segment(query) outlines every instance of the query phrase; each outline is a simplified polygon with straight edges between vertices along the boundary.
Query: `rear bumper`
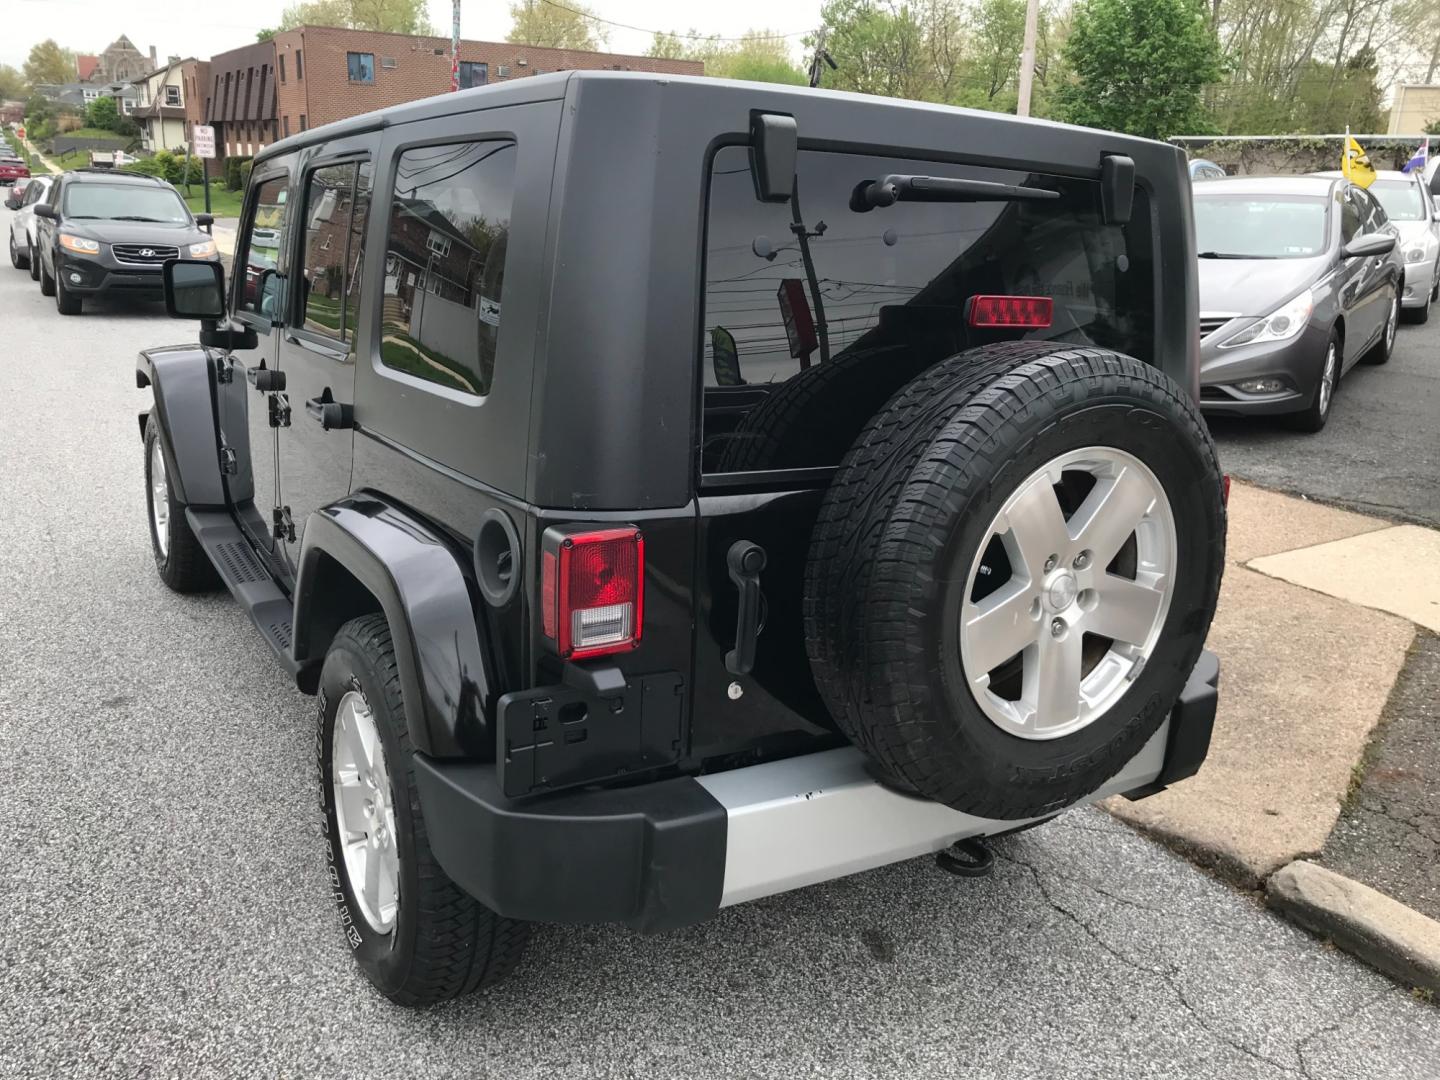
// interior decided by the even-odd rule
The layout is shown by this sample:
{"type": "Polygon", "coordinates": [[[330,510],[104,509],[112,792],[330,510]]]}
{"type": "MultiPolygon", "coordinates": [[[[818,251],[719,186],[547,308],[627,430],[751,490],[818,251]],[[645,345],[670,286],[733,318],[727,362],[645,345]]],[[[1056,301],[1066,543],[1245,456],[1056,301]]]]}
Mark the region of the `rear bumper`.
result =
{"type": "MultiPolygon", "coordinates": [[[[648,933],[702,922],[721,908],[944,849],[959,839],[1004,833],[1028,822],[984,819],[895,792],[871,779],[860,751],[848,747],[697,778],[680,778],[628,788],[570,792],[515,801],[502,795],[494,764],[444,762],[416,755],[416,775],[430,840],[444,869],[462,887],[500,914],[527,920],[574,923],[618,922],[648,933]]],[[[1142,799],[1196,773],[1208,750],[1218,694],[1219,660],[1205,652],[1171,715],[1140,752],[1083,804],[1115,793],[1142,799]]]]}

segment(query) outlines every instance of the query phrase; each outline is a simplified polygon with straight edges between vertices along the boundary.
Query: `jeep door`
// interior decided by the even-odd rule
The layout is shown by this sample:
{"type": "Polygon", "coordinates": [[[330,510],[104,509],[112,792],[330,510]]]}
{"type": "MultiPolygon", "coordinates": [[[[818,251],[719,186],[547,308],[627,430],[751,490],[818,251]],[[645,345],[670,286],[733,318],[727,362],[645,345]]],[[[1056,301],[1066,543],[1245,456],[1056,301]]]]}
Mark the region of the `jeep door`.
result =
{"type": "Polygon", "coordinates": [[[359,318],[365,232],[370,208],[375,133],[329,143],[307,156],[297,174],[293,289],[286,324],[279,336],[279,367],[285,379],[286,410],[281,413],[279,433],[279,506],[280,532],[290,573],[296,571],[306,520],[314,512],[349,493],[354,444],[355,365],[357,338],[369,338],[359,318]]]}
{"type": "Polygon", "coordinates": [[[222,452],[232,472],[229,482],[238,517],[254,543],[266,554],[274,554],[274,524],[272,515],[277,502],[277,418],[284,399],[277,382],[279,329],[283,323],[285,287],[289,269],[285,240],[288,234],[291,173],[295,158],[291,155],[265,162],[252,176],[243,211],[233,266],[230,307],[236,321],[256,331],[258,348],[230,354],[221,360],[218,401],[222,452]]]}

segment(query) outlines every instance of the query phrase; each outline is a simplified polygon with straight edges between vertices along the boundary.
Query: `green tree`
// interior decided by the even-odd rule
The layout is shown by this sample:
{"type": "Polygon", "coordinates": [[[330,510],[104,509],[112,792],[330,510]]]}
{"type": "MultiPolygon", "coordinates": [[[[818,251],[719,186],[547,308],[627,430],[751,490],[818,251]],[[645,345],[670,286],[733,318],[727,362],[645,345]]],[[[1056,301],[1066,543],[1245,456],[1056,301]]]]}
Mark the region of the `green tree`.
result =
{"type": "Polygon", "coordinates": [[[656,32],[646,55],[659,58],[692,60],[704,63],[706,75],[737,80],[803,85],[808,81],[806,74],[796,65],[784,37],[769,29],[753,29],[746,32],[737,40],[724,40],[716,36],[705,36],[693,31],[685,35],[674,32],[656,32]]]}
{"type": "Polygon", "coordinates": [[[1080,0],[1073,12],[1073,22],[1063,55],[1073,79],[1055,93],[1058,118],[1079,124],[1156,138],[1211,129],[1211,123],[1201,95],[1205,86],[1219,80],[1224,73],[1219,47],[1204,0],[1080,0]]]}
{"type": "Polygon", "coordinates": [[[0,65],[0,101],[9,100],[24,100],[27,95],[28,87],[24,78],[19,70],[9,65],[0,65]]]}
{"type": "MultiPolygon", "coordinates": [[[[916,10],[893,0],[827,0],[820,12],[826,30],[825,47],[837,63],[837,70],[825,72],[823,83],[825,87],[904,98],[927,99],[935,95],[935,77],[928,53],[927,37],[916,10]]],[[[813,47],[813,40],[806,38],[807,47],[813,47]]]]}
{"type": "Polygon", "coordinates": [[[1440,135],[1440,116],[1436,116],[1427,123],[1422,130],[1425,135],[1440,135]]]}
{"type": "Polygon", "coordinates": [[[509,7],[512,23],[505,40],[514,43],[597,52],[608,41],[608,34],[603,23],[597,21],[595,13],[577,0],[562,6],[541,0],[521,0],[509,7]]]}
{"type": "Polygon", "coordinates": [[[102,96],[94,100],[87,106],[85,114],[86,126],[108,131],[115,131],[119,128],[120,115],[114,98],[109,96],[102,96]]]}
{"type": "Polygon", "coordinates": [[[256,41],[265,41],[281,30],[293,29],[303,25],[334,26],[375,31],[411,34],[434,35],[434,28],[427,17],[425,0],[307,0],[286,7],[278,29],[262,31],[256,41]]]}
{"type": "Polygon", "coordinates": [[[54,39],[47,39],[32,47],[23,68],[23,77],[26,84],[32,87],[43,84],[60,84],[74,82],[77,78],[74,52],[59,46],[54,39]]]}

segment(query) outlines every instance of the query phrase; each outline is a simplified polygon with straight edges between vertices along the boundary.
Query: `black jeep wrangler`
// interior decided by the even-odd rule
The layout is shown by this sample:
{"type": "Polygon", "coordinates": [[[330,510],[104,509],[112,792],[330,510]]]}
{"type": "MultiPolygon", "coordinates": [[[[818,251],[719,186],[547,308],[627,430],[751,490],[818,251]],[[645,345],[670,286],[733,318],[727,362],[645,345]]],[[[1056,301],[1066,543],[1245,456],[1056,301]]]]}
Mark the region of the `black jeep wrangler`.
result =
{"type": "Polygon", "coordinates": [[[647,933],[686,926],[730,905],[1020,828],[1105,794],[1146,795],[1195,772],[1208,749],[1219,665],[1201,650],[1218,596],[1225,532],[1221,473],[1197,408],[1197,301],[1186,159],[1177,148],[1101,132],[880,98],[697,79],[574,71],[433,98],[305,132],[255,158],[228,289],[219,265],[178,259],[164,269],[170,313],[200,320],[200,343],[142,352],[137,373],[154,404],[142,417],[154,555],[163,581],[181,592],[226,585],[319,712],[318,763],[333,892],[346,937],[368,978],[397,1003],[433,1003],[499,979],[517,962],[531,922],[617,922],[647,933]]]}

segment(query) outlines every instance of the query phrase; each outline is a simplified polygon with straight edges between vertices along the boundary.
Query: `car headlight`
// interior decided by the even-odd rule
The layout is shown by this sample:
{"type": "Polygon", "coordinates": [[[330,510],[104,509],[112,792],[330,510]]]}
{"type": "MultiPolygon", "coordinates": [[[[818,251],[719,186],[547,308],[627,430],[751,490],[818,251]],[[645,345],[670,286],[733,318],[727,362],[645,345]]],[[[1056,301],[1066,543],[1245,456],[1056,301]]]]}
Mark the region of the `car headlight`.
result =
{"type": "Polygon", "coordinates": [[[211,240],[190,245],[188,251],[191,258],[209,258],[216,254],[216,246],[215,241],[211,240]]]}
{"type": "Polygon", "coordinates": [[[62,247],[74,253],[89,255],[99,254],[100,244],[94,240],[62,233],[59,236],[59,241],[62,247]]]}
{"type": "Polygon", "coordinates": [[[1297,336],[1306,325],[1314,306],[1313,294],[1307,289],[1268,316],[1241,330],[1220,344],[1219,348],[1230,348],[1270,341],[1283,341],[1297,336]]]}

